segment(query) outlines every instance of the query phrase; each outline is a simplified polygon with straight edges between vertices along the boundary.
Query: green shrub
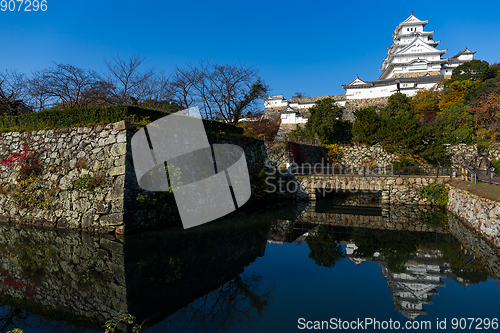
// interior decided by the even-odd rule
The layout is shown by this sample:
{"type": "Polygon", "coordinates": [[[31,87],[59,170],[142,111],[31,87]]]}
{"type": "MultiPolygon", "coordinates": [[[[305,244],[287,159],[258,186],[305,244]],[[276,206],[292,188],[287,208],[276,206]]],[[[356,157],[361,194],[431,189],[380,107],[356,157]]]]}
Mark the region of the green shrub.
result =
{"type": "Polygon", "coordinates": [[[491,163],[491,164],[497,172],[500,171],[500,160],[496,160],[492,162],[491,163]]]}
{"type": "MultiPolygon", "coordinates": [[[[60,110],[51,110],[33,113],[24,114],[17,116],[0,116],[0,131],[32,131],[37,130],[84,126],[91,126],[99,124],[104,124],[116,122],[124,120],[142,125],[146,125],[149,122],[154,121],[170,114],[169,112],[161,111],[126,105],[115,105],[105,107],[71,108],[60,110]]],[[[210,133],[239,134],[243,134],[243,129],[230,124],[211,120],[203,120],[206,132],[210,133]]]]}
{"type": "Polygon", "coordinates": [[[99,187],[103,184],[105,180],[105,176],[101,173],[98,173],[92,176],[88,174],[82,176],[77,180],[75,181],[74,185],[75,189],[80,190],[85,190],[90,192],[94,190],[95,188],[99,187]]]}
{"type": "Polygon", "coordinates": [[[448,200],[448,188],[446,188],[446,186],[442,184],[438,184],[434,183],[426,186],[423,186],[420,191],[420,197],[422,198],[426,198],[431,200],[436,204],[440,206],[444,206],[447,204],[448,200]]]}

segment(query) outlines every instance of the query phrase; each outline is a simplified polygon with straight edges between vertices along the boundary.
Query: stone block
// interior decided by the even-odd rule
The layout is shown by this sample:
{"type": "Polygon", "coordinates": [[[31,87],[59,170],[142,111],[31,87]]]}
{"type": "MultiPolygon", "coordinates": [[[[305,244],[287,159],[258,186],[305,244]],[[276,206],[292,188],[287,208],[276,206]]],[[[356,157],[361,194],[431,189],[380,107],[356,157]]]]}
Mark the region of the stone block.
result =
{"type": "Polygon", "coordinates": [[[123,134],[118,134],[116,140],[117,143],[122,143],[126,142],[126,135],[125,133],[123,134]]]}
{"type": "Polygon", "coordinates": [[[62,229],[66,229],[70,227],[70,224],[66,218],[62,217],[63,218],[59,218],[56,223],[56,227],[62,229]]]}
{"type": "Polygon", "coordinates": [[[93,209],[91,209],[83,215],[82,220],[82,228],[86,230],[87,230],[94,226],[94,216],[95,210],[93,209]]]}
{"type": "Polygon", "coordinates": [[[125,155],[127,151],[127,143],[117,143],[113,145],[111,151],[112,156],[118,156],[125,155]]]}
{"type": "Polygon", "coordinates": [[[103,215],[99,220],[100,225],[103,226],[113,226],[122,225],[123,223],[123,214],[121,213],[112,213],[114,214],[103,215]]]}
{"type": "Polygon", "coordinates": [[[106,138],[105,143],[107,145],[116,143],[117,140],[116,139],[114,136],[108,136],[110,137],[106,138]]]}
{"type": "Polygon", "coordinates": [[[116,178],[116,179],[111,190],[108,194],[106,198],[106,201],[110,201],[124,198],[124,184],[125,176],[121,175],[116,178]]]}
{"type": "Polygon", "coordinates": [[[118,131],[120,131],[126,129],[126,121],[121,121],[117,122],[113,124],[113,128],[118,131]]]}
{"type": "Polygon", "coordinates": [[[120,166],[114,167],[109,170],[109,174],[110,176],[114,176],[125,175],[125,165],[120,166]]]}
{"type": "Polygon", "coordinates": [[[95,204],[95,213],[100,214],[108,214],[111,208],[111,203],[109,202],[99,202],[95,204]]]}

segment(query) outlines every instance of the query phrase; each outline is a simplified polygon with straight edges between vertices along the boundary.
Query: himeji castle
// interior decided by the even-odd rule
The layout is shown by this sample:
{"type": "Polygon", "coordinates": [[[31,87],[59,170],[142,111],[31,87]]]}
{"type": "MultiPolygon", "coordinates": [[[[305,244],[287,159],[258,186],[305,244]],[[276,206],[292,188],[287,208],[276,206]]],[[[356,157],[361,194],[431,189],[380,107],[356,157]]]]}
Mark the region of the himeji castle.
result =
{"type": "Polygon", "coordinates": [[[415,95],[418,90],[423,88],[427,89],[432,87],[441,80],[449,78],[454,68],[465,62],[472,60],[474,53],[466,48],[451,58],[442,58],[447,50],[440,50],[436,48],[441,42],[433,40],[434,31],[423,31],[429,20],[423,21],[414,16],[413,11],[410,16],[396,27],[393,34],[393,41],[379,71],[382,73],[377,80],[365,81],[356,76],[354,80],[342,86],[346,91],[346,100],[387,97],[397,92],[402,92],[409,96],[415,95]]]}
{"type": "Polygon", "coordinates": [[[335,99],[337,104],[346,107],[345,118],[353,121],[352,109],[374,105],[385,105],[388,97],[397,92],[401,92],[411,97],[420,89],[428,89],[436,85],[439,81],[447,79],[451,76],[453,69],[462,64],[473,59],[474,52],[466,48],[450,58],[442,58],[448,50],[441,50],[437,48],[440,42],[433,39],[434,31],[425,31],[428,20],[423,21],[414,16],[413,12],[408,18],[397,25],[392,36],[393,40],[380,69],[381,74],[378,79],[369,81],[361,79],[357,74],[355,79],[349,83],[341,86],[346,90],[345,95],[336,95],[317,97],[300,98],[288,100],[282,95],[270,96],[263,100],[267,114],[279,112],[282,125],[291,128],[306,122],[309,114],[308,109],[313,106],[318,99],[329,97],[335,99]]]}

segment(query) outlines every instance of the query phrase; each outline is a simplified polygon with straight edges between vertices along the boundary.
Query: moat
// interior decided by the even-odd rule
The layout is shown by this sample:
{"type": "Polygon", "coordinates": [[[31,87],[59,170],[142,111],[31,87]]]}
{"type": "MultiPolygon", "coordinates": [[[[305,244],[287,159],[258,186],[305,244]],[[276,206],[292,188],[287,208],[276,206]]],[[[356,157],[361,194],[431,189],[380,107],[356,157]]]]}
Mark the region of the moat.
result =
{"type": "MultiPolygon", "coordinates": [[[[481,328],[486,329],[486,318],[491,328],[500,311],[500,249],[491,246],[451,214],[438,209],[398,206],[383,206],[377,197],[343,195],[307,203],[280,205],[258,211],[247,210],[192,229],[163,229],[122,236],[92,235],[84,233],[15,225],[0,225],[0,333],[18,327],[27,332],[102,332],[104,322],[121,311],[133,314],[139,323],[144,322],[145,332],[294,332],[313,325],[315,321],[334,323],[370,318],[380,322],[398,321],[401,325],[431,325],[433,332],[446,318],[448,330],[452,331],[452,318],[481,318],[481,328]]],[[[367,331],[378,331],[371,326],[367,331]]]]}

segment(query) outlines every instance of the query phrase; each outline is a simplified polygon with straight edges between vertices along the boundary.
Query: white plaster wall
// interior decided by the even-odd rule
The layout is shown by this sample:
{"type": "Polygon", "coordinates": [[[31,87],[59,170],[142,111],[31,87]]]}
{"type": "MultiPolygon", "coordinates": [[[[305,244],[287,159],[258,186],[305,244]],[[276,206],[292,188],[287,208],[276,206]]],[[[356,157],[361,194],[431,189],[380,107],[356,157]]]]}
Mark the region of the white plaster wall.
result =
{"type": "Polygon", "coordinates": [[[283,113],[285,114],[281,114],[281,123],[284,124],[295,124],[306,123],[307,121],[308,120],[300,116],[298,118],[297,115],[294,113],[283,113]]]}
{"type": "Polygon", "coordinates": [[[271,101],[265,101],[264,105],[266,109],[267,108],[278,107],[286,106],[288,105],[288,101],[286,100],[275,100],[271,101]]]}

